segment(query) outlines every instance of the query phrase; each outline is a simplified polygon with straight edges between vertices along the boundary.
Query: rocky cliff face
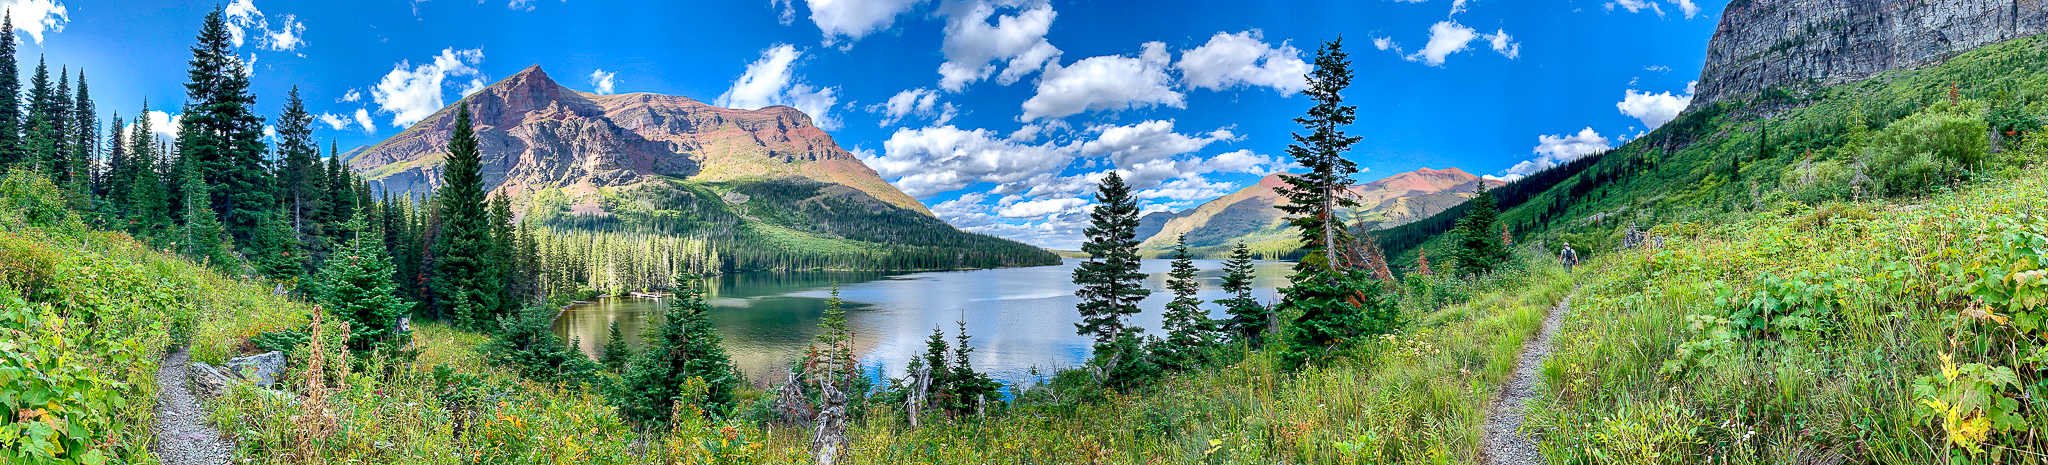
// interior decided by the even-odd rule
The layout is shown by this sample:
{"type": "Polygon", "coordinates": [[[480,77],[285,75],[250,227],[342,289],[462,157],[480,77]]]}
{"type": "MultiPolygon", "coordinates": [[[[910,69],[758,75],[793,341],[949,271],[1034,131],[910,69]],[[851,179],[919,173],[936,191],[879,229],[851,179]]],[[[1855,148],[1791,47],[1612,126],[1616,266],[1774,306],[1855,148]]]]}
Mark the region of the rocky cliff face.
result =
{"type": "Polygon", "coordinates": [[[1829,85],[1862,79],[1886,70],[1913,68],[1938,63],[1950,57],[1981,46],[2048,31],[2048,0],[1731,0],[1709,45],[1706,62],[1696,90],[1695,106],[1780,86],[1795,86],[1813,83],[1829,85]]]}
{"type": "MultiPolygon", "coordinates": [[[[850,187],[889,204],[929,215],[924,205],[892,187],[794,108],[780,106],[751,110],[719,108],[685,97],[641,93],[612,95],[588,94],[561,87],[536,65],[478,91],[456,104],[470,106],[483,155],[485,187],[518,195],[544,188],[561,188],[573,194],[594,192],[596,188],[632,185],[661,176],[703,181],[723,181],[744,178],[801,177],[850,187]]],[[[455,113],[453,104],[382,143],[351,153],[348,162],[382,191],[401,194],[430,192],[440,180],[440,171],[455,113]]]]}

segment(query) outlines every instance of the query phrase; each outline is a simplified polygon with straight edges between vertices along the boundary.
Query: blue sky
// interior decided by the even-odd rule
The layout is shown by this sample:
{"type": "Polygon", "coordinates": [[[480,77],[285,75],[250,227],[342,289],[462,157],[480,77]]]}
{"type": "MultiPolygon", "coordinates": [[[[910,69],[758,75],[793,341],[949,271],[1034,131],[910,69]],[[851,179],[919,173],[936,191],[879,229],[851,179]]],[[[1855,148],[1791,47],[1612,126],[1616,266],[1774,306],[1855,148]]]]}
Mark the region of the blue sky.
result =
{"type": "MultiPolygon", "coordinates": [[[[374,143],[476,87],[538,63],[561,84],[584,91],[672,93],[739,108],[788,103],[808,112],[885,177],[959,227],[1052,247],[1075,248],[1094,179],[1115,168],[1134,180],[1148,210],[1188,208],[1287,168],[1284,152],[1295,117],[1307,106],[1299,76],[1321,41],[1343,36],[1358,75],[1347,100],[1362,107],[1353,133],[1365,137],[1349,156],[1367,170],[1360,182],[1425,166],[1507,177],[1614,145],[1667,120],[1687,103],[1723,2],[1708,0],[1401,0],[1112,2],[1047,0],[753,0],[714,2],[543,0],[324,1],[236,0],[224,4],[243,37],[239,50],[251,66],[260,112],[275,116],[289,87],[299,86],[313,112],[325,115],[315,134],[348,149],[374,143]]],[[[101,111],[132,118],[146,97],[168,122],[183,102],[184,64],[201,19],[216,3],[0,0],[14,13],[24,70],[44,53],[55,67],[85,68],[101,111]]]]}

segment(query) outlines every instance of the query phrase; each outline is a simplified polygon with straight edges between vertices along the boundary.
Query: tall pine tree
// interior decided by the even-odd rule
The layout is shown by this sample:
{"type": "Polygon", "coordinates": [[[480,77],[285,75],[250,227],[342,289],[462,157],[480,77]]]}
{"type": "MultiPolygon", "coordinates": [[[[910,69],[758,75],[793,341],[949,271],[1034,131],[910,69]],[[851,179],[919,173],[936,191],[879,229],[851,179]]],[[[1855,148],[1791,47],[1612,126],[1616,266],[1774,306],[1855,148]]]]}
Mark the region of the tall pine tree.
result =
{"type": "Polygon", "coordinates": [[[500,277],[490,260],[496,258],[490,213],[486,209],[479,150],[467,105],[459,104],[440,186],[435,194],[440,222],[433,249],[432,289],[433,305],[438,313],[452,317],[462,327],[485,330],[494,320],[499,307],[499,287],[495,284],[500,277]]]}
{"type": "Polygon", "coordinates": [[[358,216],[342,226],[350,237],[325,264],[311,287],[311,295],[329,312],[348,322],[351,328],[348,347],[359,354],[376,349],[391,349],[403,347],[410,335],[399,323],[412,306],[397,295],[397,285],[391,280],[392,266],[385,254],[381,239],[373,236],[371,227],[366,218],[358,216]]]}
{"type": "Polygon", "coordinates": [[[68,162],[66,168],[71,189],[78,200],[80,206],[85,206],[95,179],[94,169],[99,153],[99,129],[95,106],[91,99],[84,71],[81,69],[78,73],[70,110],[70,137],[68,162]]]}
{"type": "Polygon", "coordinates": [[[1185,235],[1181,235],[1177,240],[1174,250],[1174,258],[1168,276],[1167,287],[1174,297],[1166,305],[1163,314],[1163,328],[1168,334],[1156,357],[1161,368],[1176,371],[1194,368],[1203,363],[1208,349],[1215,339],[1216,325],[1201,307],[1202,301],[1195,296],[1199,290],[1198,271],[1187,247],[1185,235]]]}
{"type": "Polygon", "coordinates": [[[1298,313],[1289,333],[1287,350],[1282,352],[1283,361],[1295,366],[1323,357],[1361,337],[1391,331],[1393,323],[1392,306],[1385,290],[1361,269],[1362,263],[1351,263],[1350,239],[1340,215],[1342,208],[1357,206],[1347,193],[1357,166],[1343,156],[1361,138],[1345,134],[1344,128],[1355,122],[1356,106],[1343,104],[1342,93],[1352,80],[1349,60],[1340,38],[1321,45],[1305,92],[1315,104],[1297,121],[1307,133],[1296,133],[1288,151],[1308,172],[1301,175],[1283,175],[1284,184],[1278,191],[1289,200],[1283,208],[1301,237],[1306,254],[1296,266],[1290,287],[1284,290],[1280,309],[1298,313]]]}
{"type": "Polygon", "coordinates": [[[177,144],[180,159],[195,165],[210,192],[209,206],[221,216],[223,227],[237,243],[244,243],[257,233],[258,225],[275,205],[269,171],[263,158],[262,119],[254,113],[255,98],[250,92],[247,66],[235,55],[231,36],[221,8],[217,7],[207,15],[191,52],[186,85],[187,103],[181,118],[177,144]]]}
{"type": "Polygon", "coordinates": [[[39,172],[47,173],[51,171],[50,163],[56,158],[57,143],[55,133],[58,127],[55,121],[54,107],[55,93],[47,68],[46,61],[39,57],[35,73],[31,76],[30,87],[26,99],[26,123],[23,129],[24,165],[31,167],[39,172]]]}
{"type": "Polygon", "coordinates": [[[1231,256],[1224,264],[1224,274],[1219,285],[1228,297],[1215,302],[1224,307],[1231,318],[1224,321],[1222,330],[1234,339],[1254,345],[1259,344],[1265,332],[1271,325],[1273,316],[1270,308],[1258,302],[1253,295],[1254,263],[1252,254],[1245,242],[1239,242],[1233,249],[1231,256]]]}
{"type": "Polygon", "coordinates": [[[1087,237],[1082,248],[1090,257],[1073,271],[1073,282],[1079,286],[1077,308],[1082,320],[1077,326],[1077,333],[1094,339],[1094,357],[1091,362],[1100,381],[1116,386],[1129,386],[1151,371],[1142,350],[1141,329],[1128,327],[1126,318],[1139,312],[1138,303],[1152,292],[1143,286],[1144,275],[1139,270],[1141,264],[1137,251],[1138,206],[1128,186],[1120,175],[1112,170],[1101,182],[1095,199],[1098,204],[1090,213],[1091,224],[1083,231],[1087,237]]]}
{"type": "Polygon", "coordinates": [[[9,97],[0,99],[0,169],[24,162],[27,157],[27,150],[21,136],[23,126],[21,118],[22,112],[20,105],[21,86],[16,58],[16,48],[14,30],[11,19],[11,12],[7,12],[4,18],[0,18],[0,95],[9,97]]]}
{"type": "Polygon", "coordinates": [[[1475,197],[1469,201],[1466,215],[1457,222],[1452,235],[1455,245],[1453,256],[1458,274],[1468,277],[1475,277],[1491,271],[1508,259],[1508,251],[1499,234],[1495,232],[1499,213],[1493,195],[1483,181],[1478,187],[1475,197]]]}
{"type": "Polygon", "coordinates": [[[680,406],[694,406],[711,418],[723,418],[731,412],[740,383],[739,375],[722,347],[720,337],[708,318],[709,307],[694,276],[678,276],[676,286],[682,291],[672,299],[663,323],[647,336],[647,347],[625,376],[620,408],[626,417],[650,423],[665,423],[680,406]]]}
{"type": "MultiPolygon", "coordinates": [[[[276,176],[281,200],[295,235],[312,250],[324,251],[329,248],[321,228],[324,218],[317,218],[319,201],[327,195],[321,188],[326,184],[323,167],[319,164],[319,155],[312,139],[312,116],[306,109],[295,85],[289,92],[284,109],[277,119],[276,132],[279,165],[276,176]]],[[[334,218],[338,222],[344,219],[334,218]]]]}

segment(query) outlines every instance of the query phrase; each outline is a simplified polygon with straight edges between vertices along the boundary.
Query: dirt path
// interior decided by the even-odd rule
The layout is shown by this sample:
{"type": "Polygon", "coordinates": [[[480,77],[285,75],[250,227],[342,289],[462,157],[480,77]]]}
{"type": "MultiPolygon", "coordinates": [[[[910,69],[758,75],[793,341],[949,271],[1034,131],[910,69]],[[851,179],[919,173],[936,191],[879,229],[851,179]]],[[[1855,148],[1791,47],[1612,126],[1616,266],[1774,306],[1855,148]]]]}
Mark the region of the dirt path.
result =
{"type": "Polygon", "coordinates": [[[157,390],[155,440],[151,450],[165,465],[217,465],[229,463],[233,448],[222,439],[217,430],[206,423],[204,410],[188,388],[189,382],[187,368],[190,356],[186,348],[180,348],[165,357],[156,376],[157,390]]]}
{"type": "Polygon", "coordinates": [[[1554,337],[1569,309],[1571,297],[1568,295],[1548,313],[1538,334],[1524,346],[1511,379],[1506,383],[1488,412],[1482,438],[1482,452],[1488,464],[1499,465],[1539,464],[1544,462],[1533,441],[1517,431],[1523,424],[1528,404],[1536,395],[1535,389],[1542,363],[1552,351],[1554,337]]]}

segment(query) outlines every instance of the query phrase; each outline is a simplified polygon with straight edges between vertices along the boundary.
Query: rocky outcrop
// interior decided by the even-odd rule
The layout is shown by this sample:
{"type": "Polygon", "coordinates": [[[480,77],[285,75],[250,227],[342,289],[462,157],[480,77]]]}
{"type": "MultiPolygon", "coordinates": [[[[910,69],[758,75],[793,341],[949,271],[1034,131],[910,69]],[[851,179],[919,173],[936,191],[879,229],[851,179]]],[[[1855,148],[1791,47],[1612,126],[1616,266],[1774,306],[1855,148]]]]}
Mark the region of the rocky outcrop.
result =
{"type": "MultiPolygon", "coordinates": [[[[795,108],[780,106],[751,110],[719,108],[685,97],[641,93],[601,95],[579,92],[559,85],[536,65],[475,92],[455,104],[469,106],[481,148],[485,188],[517,195],[548,188],[563,188],[573,194],[590,193],[601,187],[629,186],[662,177],[709,181],[749,178],[801,177],[851,187],[889,204],[929,215],[924,205],[888,184],[795,108]]],[[[349,153],[348,164],[384,193],[403,194],[429,193],[437,184],[456,109],[453,104],[379,144],[349,153]]]]}
{"type": "Polygon", "coordinates": [[[1883,71],[1927,66],[1982,46],[2048,31],[2048,0],[1732,0],[1726,8],[1708,47],[1706,62],[1696,89],[1694,107],[1779,86],[1830,85],[1863,79],[1883,71]]]}

